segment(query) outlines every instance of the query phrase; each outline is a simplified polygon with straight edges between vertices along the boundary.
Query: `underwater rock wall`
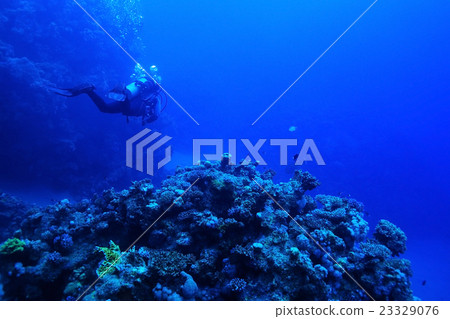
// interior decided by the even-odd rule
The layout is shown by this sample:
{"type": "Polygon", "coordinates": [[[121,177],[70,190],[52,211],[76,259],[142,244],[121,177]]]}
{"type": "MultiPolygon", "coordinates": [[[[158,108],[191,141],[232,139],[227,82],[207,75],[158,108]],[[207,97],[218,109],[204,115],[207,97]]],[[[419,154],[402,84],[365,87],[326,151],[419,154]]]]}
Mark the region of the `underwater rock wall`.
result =
{"type": "MultiPolygon", "coordinates": [[[[94,83],[100,92],[105,92],[120,83],[128,81],[134,65],[114,43],[85,14],[73,1],[50,0],[46,1],[13,0],[0,2],[0,31],[2,35],[0,42],[0,112],[0,135],[5,138],[0,139],[0,146],[3,155],[0,163],[2,179],[36,181],[61,188],[70,189],[73,194],[81,184],[84,190],[101,190],[106,175],[111,178],[124,172],[116,172],[112,155],[117,147],[113,129],[106,137],[95,138],[96,134],[79,124],[68,109],[67,100],[48,91],[48,86],[72,87],[84,82],[94,83]],[[86,164],[85,156],[79,154],[95,154],[101,164],[96,169],[86,164]],[[97,152],[99,140],[105,152],[97,152]]],[[[142,25],[142,17],[139,10],[139,1],[80,1],[111,34],[137,58],[145,50],[139,35],[142,25]]],[[[81,107],[83,98],[70,100],[81,112],[88,110],[81,107]]],[[[92,112],[97,111],[92,103],[92,112]]]]}
{"type": "Polygon", "coordinates": [[[174,176],[168,177],[157,190],[148,180],[136,182],[128,189],[118,192],[112,189],[104,191],[102,195],[76,203],[65,200],[45,208],[31,208],[21,220],[15,220],[15,227],[0,247],[0,270],[5,300],[75,300],[83,293],[82,300],[370,300],[367,293],[377,300],[414,300],[410,285],[411,270],[410,261],[396,257],[405,250],[406,236],[399,228],[384,219],[375,228],[374,238],[368,238],[368,225],[364,218],[364,206],[353,199],[322,195],[312,197],[306,193],[319,185],[318,181],[307,172],[297,171],[289,182],[273,184],[274,171],[258,172],[255,164],[232,166],[225,165],[221,162],[203,162],[197,166],[178,168],[174,176]],[[356,285],[333,259],[364,287],[366,293],[356,285]],[[143,237],[125,253],[126,248],[154,223],[143,237]],[[85,290],[99,277],[98,282],[84,294],[85,290]]]}

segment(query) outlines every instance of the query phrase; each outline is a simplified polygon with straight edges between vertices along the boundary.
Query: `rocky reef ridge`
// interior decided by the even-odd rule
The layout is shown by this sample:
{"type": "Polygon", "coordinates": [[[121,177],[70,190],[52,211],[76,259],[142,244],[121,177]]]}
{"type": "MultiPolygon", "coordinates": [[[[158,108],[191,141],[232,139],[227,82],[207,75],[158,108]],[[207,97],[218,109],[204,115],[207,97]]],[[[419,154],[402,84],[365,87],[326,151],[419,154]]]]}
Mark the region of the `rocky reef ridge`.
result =
{"type": "Polygon", "coordinates": [[[130,188],[120,192],[110,189],[95,197],[75,203],[64,200],[45,208],[30,208],[24,212],[23,205],[6,205],[12,198],[2,195],[2,214],[13,214],[16,206],[24,216],[14,220],[9,237],[0,246],[0,270],[4,300],[75,300],[79,297],[84,300],[371,300],[414,300],[410,286],[411,268],[410,261],[397,257],[406,250],[406,236],[399,228],[388,221],[382,219],[376,227],[373,238],[368,237],[368,224],[364,219],[364,206],[354,199],[323,195],[311,196],[306,194],[318,186],[319,182],[307,172],[297,171],[288,182],[276,184],[272,181],[274,171],[259,172],[256,164],[229,166],[223,162],[203,162],[198,166],[181,167],[156,190],[149,180],[136,181],[130,188]],[[126,249],[144,232],[144,236],[129,249],[126,249]],[[85,290],[99,277],[98,281],[90,290],[85,290]],[[360,288],[348,275],[355,279],[364,289],[360,288]]]}

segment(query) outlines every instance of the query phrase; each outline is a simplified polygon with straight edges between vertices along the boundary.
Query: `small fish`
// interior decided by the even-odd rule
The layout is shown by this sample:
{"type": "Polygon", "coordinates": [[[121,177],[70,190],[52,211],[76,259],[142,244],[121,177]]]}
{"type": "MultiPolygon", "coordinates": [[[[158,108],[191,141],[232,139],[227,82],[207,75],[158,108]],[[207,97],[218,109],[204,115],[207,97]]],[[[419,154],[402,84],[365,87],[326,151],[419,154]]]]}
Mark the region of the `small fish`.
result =
{"type": "Polygon", "coordinates": [[[291,126],[289,129],[290,132],[295,132],[297,129],[297,127],[295,126],[291,126]]]}
{"type": "Polygon", "coordinates": [[[299,155],[300,154],[296,154],[293,156],[293,160],[296,161],[299,155]]]}
{"type": "Polygon", "coordinates": [[[422,286],[425,286],[427,282],[428,281],[424,280],[423,279],[422,286]]]}

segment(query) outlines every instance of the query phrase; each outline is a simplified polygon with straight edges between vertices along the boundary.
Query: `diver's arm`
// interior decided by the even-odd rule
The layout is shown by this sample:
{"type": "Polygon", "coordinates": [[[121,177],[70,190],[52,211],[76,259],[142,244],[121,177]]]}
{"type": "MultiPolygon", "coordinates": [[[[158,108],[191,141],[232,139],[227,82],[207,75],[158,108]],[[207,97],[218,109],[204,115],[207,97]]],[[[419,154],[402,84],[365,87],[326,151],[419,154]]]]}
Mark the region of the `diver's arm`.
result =
{"type": "Polygon", "coordinates": [[[159,118],[161,111],[161,99],[158,97],[154,97],[152,100],[153,103],[151,105],[147,105],[144,110],[145,113],[142,115],[143,124],[148,123],[154,122],[155,121],[159,118]]]}
{"type": "Polygon", "coordinates": [[[156,98],[157,101],[155,107],[155,112],[157,117],[159,117],[162,111],[162,107],[161,98],[162,97],[158,96],[156,98]]]}

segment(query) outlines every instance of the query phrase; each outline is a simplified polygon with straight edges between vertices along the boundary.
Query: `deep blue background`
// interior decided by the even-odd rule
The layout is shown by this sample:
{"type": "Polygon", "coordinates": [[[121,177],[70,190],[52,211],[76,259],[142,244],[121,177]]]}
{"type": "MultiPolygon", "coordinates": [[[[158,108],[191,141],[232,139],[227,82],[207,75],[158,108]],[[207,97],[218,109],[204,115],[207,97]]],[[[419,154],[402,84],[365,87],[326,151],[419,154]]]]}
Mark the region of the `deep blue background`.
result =
{"type": "MultiPolygon", "coordinates": [[[[173,105],[169,112],[176,114],[181,132],[190,132],[197,137],[251,138],[313,138],[327,163],[326,167],[306,166],[323,183],[318,192],[349,194],[365,203],[372,227],[381,218],[389,219],[401,227],[409,237],[409,250],[407,256],[413,260],[415,294],[425,299],[448,299],[449,265],[448,251],[450,218],[448,206],[449,156],[450,54],[450,3],[446,1],[380,1],[255,125],[251,124],[372,2],[365,1],[222,1],[218,4],[207,1],[193,1],[186,5],[167,0],[154,2],[146,7],[146,16],[153,16],[146,26],[146,43],[155,43],[148,55],[164,72],[165,86],[200,123],[198,128],[173,105]],[[299,128],[294,134],[287,130],[291,125],[299,128]]],[[[284,168],[276,168],[280,179],[287,179],[284,168]]],[[[266,155],[276,161],[278,154],[275,148],[275,153],[266,155]]]]}
{"type": "MultiPolygon", "coordinates": [[[[305,138],[313,138],[327,163],[323,168],[310,163],[304,166],[322,182],[318,193],[351,195],[365,204],[372,229],[380,218],[385,218],[400,226],[409,238],[407,257],[413,261],[413,288],[415,295],[427,300],[448,300],[450,224],[448,197],[450,172],[449,127],[450,41],[450,3],[445,0],[423,1],[379,1],[255,126],[250,124],[374,1],[293,1],[192,1],[156,0],[142,2],[144,21],[142,39],[147,48],[138,58],[144,66],[155,64],[160,68],[164,88],[200,123],[199,127],[171,101],[161,122],[150,127],[173,137],[173,160],[165,174],[177,165],[191,164],[192,138],[249,138],[254,142],[260,138],[298,138],[301,144],[305,138]],[[291,126],[297,126],[295,133],[288,130],[291,126]]],[[[67,113],[73,129],[88,137],[93,144],[86,143],[78,152],[77,161],[92,170],[101,169],[103,157],[96,158],[98,152],[112,160],[119,158],[113,165],[124,166],[124,141],[142,128],[136,123],[127,124],[121,116],[101,115],[85,96],[69,101],[67,113]],[[112,135],[117,142],[104,146],[103,141],[112,135]]],[[[107,68],[116,69],[123,78],[110,79],[112,83],[127,81],[134,64],[113,42],[102,48],[115,59],[107,68]]],[[[9,190],[33,199],[52,196],[44,191],[39,179],[15,181],[14,187],[10,178],[1,183],[11,186],[9,190]]],[[[276,165],[279,149],[265,145],[264,157],[277,172],[277,181],[287,180],[294,169],[292,162],[288,168],[276,165]]],[[[145,178],[129,170],[129,179],[113,180],[108,184],[121,188],[135,178],[145,178]]],[[[58,192],[70,196],[70,185],[59,185],[58,192]]],[[[87,47],[81,61],[99,53],[87,47]]],[[[300,149],[290,148],[290,157],[300,149]]],[[[239,143],[241,157],[247,155],[239,143]]],[[[86,0],[87,9],[95,5],[86,0]]],[[[93,27],[87,16],[84,23],[93,27]]],[[[80,10],[73,13],[82,16],[84,12],[80,10]]],[[[71,68],[75,70],[80,67],[75,63],[71,68]]],[[[45,159],[47,152],[38,155],[45,159]]]]}

